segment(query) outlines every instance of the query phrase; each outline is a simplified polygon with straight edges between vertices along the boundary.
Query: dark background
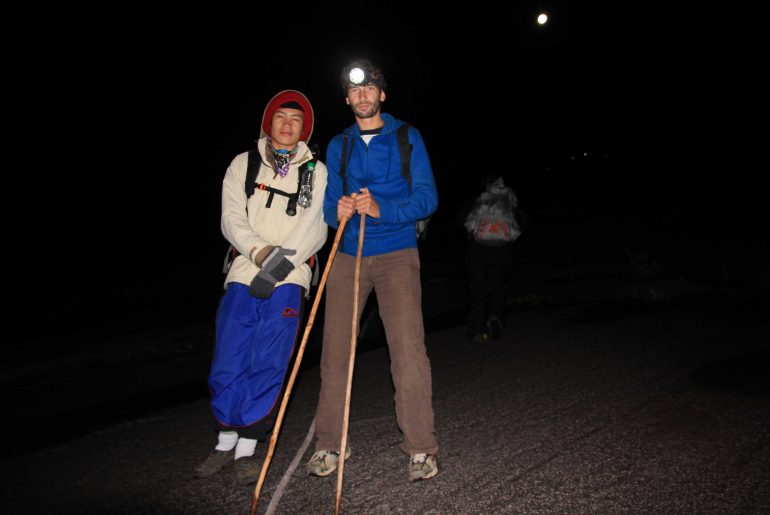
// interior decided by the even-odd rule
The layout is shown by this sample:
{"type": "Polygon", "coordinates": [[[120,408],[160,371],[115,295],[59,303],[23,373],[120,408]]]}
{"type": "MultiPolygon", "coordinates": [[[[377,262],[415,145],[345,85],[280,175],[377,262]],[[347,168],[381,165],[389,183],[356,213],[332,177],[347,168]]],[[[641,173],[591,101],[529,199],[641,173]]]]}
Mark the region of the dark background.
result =
{"type": "Polygon", "coordinates": [[[455,210],[478,186],[478,177],[490,170],[501,171],[531,218],[533,235],[580,220],[569,241],[543,238],[531,258],[554,263],[628,259],[628,251],[662,253],[661,240],[681,244],[660,259],[740,265],[747,242],[767,244],[763,161],[757,159],[767,131],[749,131],[747,117],[767,111],[759,78],[758,33],[727,9],[674,11],[665,3],[545,2],[526,1],[504,6],[479,1],[453,9],[440,5],[377,3],[271,7],[263,4],[252,10],[160,10],[134,3],[112,11],[49,11],[18,16],[20,35],[9,42],[6,106],[9,159],[4,211],[6,226],[7,325],[12,341],[49,337],[141,313],[138,324],[165,317],[167,323],[213,316],[223,278],[219,269],[227,246],[219,230],[220,181],[231,158],[252,147],[266,102],[280,89],[299,89],[312,100],[317,118],[312,140],[322,146],[353,120],[337,82],[339,71],[350,58],[367,57],[382,66],[390,88],[384,110],[419,128],[428,144],[441,201],[423,250],[427,269],[432,259],[460,252],[462,237],[455,224],[455,210]],[[544,28],[534,22],[541,9],[551,16],[544,28]]]}

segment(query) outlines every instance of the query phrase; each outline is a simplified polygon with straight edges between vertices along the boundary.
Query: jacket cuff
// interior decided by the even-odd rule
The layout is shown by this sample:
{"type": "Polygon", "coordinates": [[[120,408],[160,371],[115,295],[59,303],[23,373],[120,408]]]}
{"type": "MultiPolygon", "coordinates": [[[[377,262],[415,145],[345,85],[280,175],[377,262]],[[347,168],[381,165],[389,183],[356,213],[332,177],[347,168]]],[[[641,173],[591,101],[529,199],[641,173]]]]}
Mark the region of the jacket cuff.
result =
{"type": "Polygon", "coordinates": [[[261,267],[264,260],[275,248],[275,246],[267,245],[258,251],[254,246],[249,253],[249,257],[252,262],[261,267]]]}

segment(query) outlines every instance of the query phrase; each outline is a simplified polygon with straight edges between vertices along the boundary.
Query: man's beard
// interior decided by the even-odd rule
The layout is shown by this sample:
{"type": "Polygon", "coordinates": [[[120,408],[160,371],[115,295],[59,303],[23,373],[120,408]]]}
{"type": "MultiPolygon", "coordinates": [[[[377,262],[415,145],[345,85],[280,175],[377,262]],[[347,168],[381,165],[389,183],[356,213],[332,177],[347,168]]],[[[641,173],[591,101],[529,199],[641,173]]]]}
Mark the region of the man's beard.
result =
{"type": "Polygon", "coordinates": [[[351,106],[354,113],[357,117],[363,119],[370,118],[376,115],[380,110],[380,100],[375,100],[366,111],[362,111],[357,108],[357,106],[353,105],[351,106]]]}

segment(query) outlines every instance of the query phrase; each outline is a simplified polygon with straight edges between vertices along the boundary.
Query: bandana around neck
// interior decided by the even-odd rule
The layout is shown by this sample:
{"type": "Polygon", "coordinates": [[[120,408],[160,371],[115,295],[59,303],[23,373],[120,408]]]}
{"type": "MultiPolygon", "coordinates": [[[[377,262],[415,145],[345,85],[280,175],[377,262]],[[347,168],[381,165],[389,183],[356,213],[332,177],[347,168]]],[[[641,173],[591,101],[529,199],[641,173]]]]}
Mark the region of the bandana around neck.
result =
{"type": "Polygon", "coordinates": [[[298,146],[296,146],[293,150],[275,149],[272,144],[272,139],[267,136],[268,148],[270,149],[273,160],[273,166],[275,173],[283,178],[288,174],[291,159],[297,154],[298,146]]]}

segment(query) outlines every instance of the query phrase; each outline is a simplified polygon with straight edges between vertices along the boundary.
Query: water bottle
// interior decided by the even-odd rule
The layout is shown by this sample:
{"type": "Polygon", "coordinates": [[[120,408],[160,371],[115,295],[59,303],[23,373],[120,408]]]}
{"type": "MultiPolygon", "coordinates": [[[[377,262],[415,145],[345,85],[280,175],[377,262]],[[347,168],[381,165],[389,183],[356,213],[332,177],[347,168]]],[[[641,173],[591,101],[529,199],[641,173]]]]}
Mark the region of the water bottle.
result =
{"type": "Polygon", "coordinates": [[[300,188],[297,203],[301,207],[306,208],[310,206],[312,201],[312,195],[313,175],[315,166],[315,162],[311,161],[308,164],[307,168],[302,175],[300,184],[300,188]]]}

